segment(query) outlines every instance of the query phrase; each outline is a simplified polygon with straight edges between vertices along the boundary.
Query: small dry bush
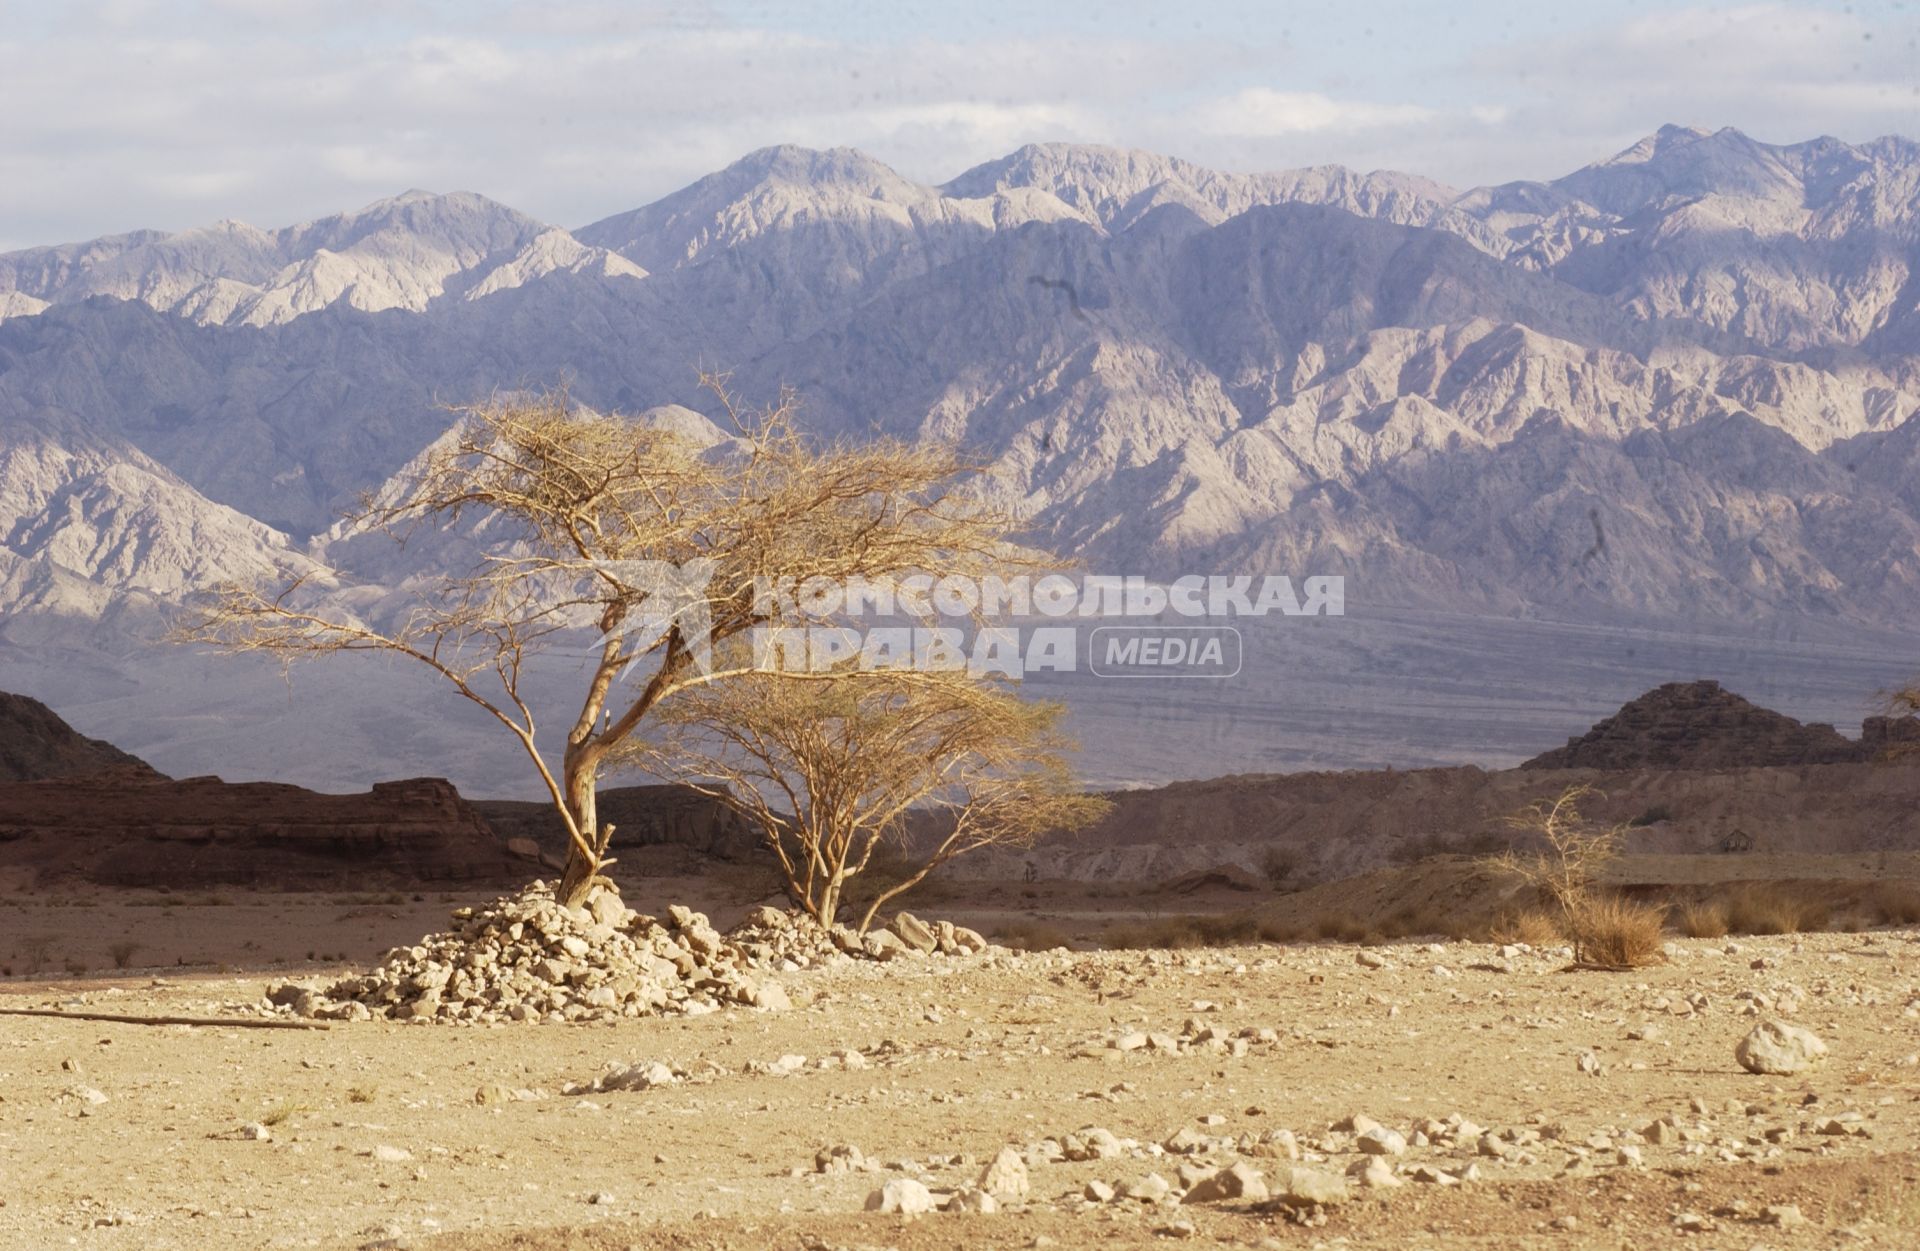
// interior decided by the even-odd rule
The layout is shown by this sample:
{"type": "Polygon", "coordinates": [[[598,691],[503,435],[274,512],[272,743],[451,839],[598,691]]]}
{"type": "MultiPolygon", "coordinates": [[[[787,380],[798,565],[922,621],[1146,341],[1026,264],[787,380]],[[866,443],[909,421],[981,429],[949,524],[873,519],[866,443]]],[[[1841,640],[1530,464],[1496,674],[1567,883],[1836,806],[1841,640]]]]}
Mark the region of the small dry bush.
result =
{"type": "Polygon", "coordinates": [[[1110,948],[1139,949],[1180,949],[1238,945],[1259,941],[1261,929],[1252,918],[1244,916],[1210,915],[1190,915],[1163,918],[1149,923],[1114,926],[1104,934],[1104,945],[1110,948]]]}
{"type": "Polygon", "coordinates": [[[1004,923],[996,929],[994,937],[1002,945],[1025,951],[1043,951],[1072,945],[1072,938],[1063,928],[1046,922],[1021,920],[1004,923]]]}
{"type": "Polygon", "coordinates": [[[1717,938],[1726,936],[1731,930],[1727,906],[1720,902],[1708,900],[1704,901],[1688,901],[1678,906],[1677,913],[1677,923],[1681,933],[1690,938],[1717,938]]]}
{"type": "Polygon", "coordinates": [[[1920,887],[1910,883],[1883,882],[1876,885],[1870,895],[1870,904],[1882,924],[1902,926],[1920,924],[1920,887]]]}
{"type": "Polygon", "coordinates": [[[1615,895],[1593,895],[1579,901],[1567,914],[1568,927],[1581,963],[1608,968],[1638,968],[1662,962],[1665,909],[1615,895]]]}
{"type": "Polygon", "coordinates": [[[1503,914],[1495,919],[1489,927],[1488,936],[1490,941],[1505,944],[1518,944],[1534,947],[1554,947],[1567,940],[1559,918],[1541,909],[1530,909],[1519,912],[1503,914]]]}
{"type": "Polygon", "coordinates": [[[1316,918],[1311,929],[1314,936],[1322,940],[1344,942],[1359,942],[1365,939],[1369,931],[1367,926],[1357,917],[1349,913],[1326,913],[1316,918]]]}
{"type": "Polygon", "coordinates": [[[1294,919],[1268,919],[1260,922],[1257,927],[1258,938],[1263,942],[1286,944],[1300,942],[1306,935],[1305,927],[1294,919]]]}
{"type": "Polygon", "coordinates": [[[1728,932],[1746,935],[1782,935],[1824,929],[1829,919],[1827,905],[1771,884],[1747,884],[1731,893],[1726,904],[1728,932]]]}

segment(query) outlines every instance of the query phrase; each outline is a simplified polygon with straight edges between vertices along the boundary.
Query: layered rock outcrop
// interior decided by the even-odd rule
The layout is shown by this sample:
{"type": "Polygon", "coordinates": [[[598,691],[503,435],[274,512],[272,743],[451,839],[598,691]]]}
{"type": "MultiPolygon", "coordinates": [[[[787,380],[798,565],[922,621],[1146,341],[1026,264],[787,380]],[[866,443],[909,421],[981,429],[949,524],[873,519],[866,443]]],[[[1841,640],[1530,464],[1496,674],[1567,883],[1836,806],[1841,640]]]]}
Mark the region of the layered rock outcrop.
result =
{"type": "Polygon", "coordinates": [[[108,885],[195,887],[228,884],[292,888],[360,888],[372,884],[472,880],[510,881],[524,874],[484,822],[447,781],[429,778],[381,783],[361,795],[329,795],[277,783],[227,783],[212,777],[173,780],[148,773],[0,783],[0,863],[31,872],[40,880],[77,879],[108,885]]]}
{"type": "Polygon", "coordinates": [[[81,735],[44,704],[25,696],[0,691],[0,782],[61,778],[112,772],[159,777],[145,762],[107,742],[81,735]]]}
{"type": "MultiPolygon", "coordinates": [[[[1618,712],[1561,747],[1524,762],[1523,769],[1701,769],[1784,766],[1860,762],[1874,754],[1868,742],[1848,740],[1829,725],[1803,722],[1758,706],[1710,680],[1663,685],[1627,703],[1618,712]]],[[[1897,723],[1880,717],[1874,733],[1881,740],[1903,732],[1897,723]]]]}

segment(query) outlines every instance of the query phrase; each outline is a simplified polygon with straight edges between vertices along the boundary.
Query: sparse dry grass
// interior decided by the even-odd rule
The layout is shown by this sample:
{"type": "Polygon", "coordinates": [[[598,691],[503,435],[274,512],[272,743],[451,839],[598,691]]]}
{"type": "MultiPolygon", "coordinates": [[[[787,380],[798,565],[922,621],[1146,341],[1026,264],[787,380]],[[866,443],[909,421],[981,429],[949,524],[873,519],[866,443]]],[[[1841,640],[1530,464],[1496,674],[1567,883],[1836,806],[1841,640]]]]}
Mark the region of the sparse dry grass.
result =
{"type": "Polygon", "coordinates": [[[1725,905],[1717,901],[1707,900],[1703,901],[1690,901],[1680,904],[1677,909],[1677,921],[1680,932],[1689,938],[1717,938],[1726,936],[1730,929],[1728,911],[1725,905]]]}
{"type": "Polygon", "coordinates": [[[1103,944],[1109,948],[1142,949],[1180,949],[1244,944],[1261,940],[1260,928],[1252,918],[1244,915],[1185,915],[1163,918],[1150,922],[1113,926],[1103,936],[1103,944]]]}
{"type": "Polygon", "coordinates": [[[1509,943],[1537,947],[1557,946],[1567,940],[1560,919],[1542,909],[1529,909],[1514,913],[1504,914],[1496,918],[1489,928],[1487,936],[1490,941],[1505,944],[1509,943]]]}
{"type": "Polygon", "coordinates": [[[1782,935],[1825,929],[1830,918],[1830,910],[1825,903],[1774,884],[1746,883],[1728,895],[1726,906],[1729,933],[1749,935],[1782,935]]]}
{"type": "Polygon", "coordinates": [[[1638,968],[1662,962],[1666,909],[1614,895],[1595,895],[1579,901],[1567,914],[1568,927],[1581,963],[1603,968],[1638,968]]]}
{"type": "Polygon", "coordinates": [[[1059,926],[1040,921],[1019,920],[1005,923],[998,927],[993,934],[994,940],[1002,945],[1025,951],[1051,950],[1058,947],[1072,947],[1072,937],[1059,926]]]}

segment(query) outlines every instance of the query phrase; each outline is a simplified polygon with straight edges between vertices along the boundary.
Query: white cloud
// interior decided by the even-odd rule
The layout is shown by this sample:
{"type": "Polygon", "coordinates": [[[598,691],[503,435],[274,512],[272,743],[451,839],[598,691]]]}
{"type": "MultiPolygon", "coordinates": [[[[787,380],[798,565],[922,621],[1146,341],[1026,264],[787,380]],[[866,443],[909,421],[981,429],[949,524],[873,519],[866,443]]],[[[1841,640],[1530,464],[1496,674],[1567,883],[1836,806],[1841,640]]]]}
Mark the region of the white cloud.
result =
{"type": "Polygon", "coordinates": [[[1264,87],[1251,87],[1189,109],[1184,119],[1196,135],[1238,138],[1286,136],[1326,131],[1347,133],[1379,127],[1417,124],[1431,121],[1437,115],[1434,109],[1412,105],[1338,101],[1320,93],[1281,91],[1264,87]]]}
{"type": "Polygon", "coordinates": [[[1463,10],[1458,44],[1413,49],[1382,20],[1333,67],[1335,40],[1319,23],[1240,14],[1236,26],[1184,18],[1146,29],[1160,8],[1122,4],[1069,31],[1036,5],[1032,22],[946,22],[943,35],[880,37],[856,18],[788,30],[747,23],[691,2],[618,3],[613,0],[146,0],[0,1],[0,246],[78,238],[143,225],[180,227],[232,216],[271,226],[361,204],[411,186],[479,191],[568,226],[649,201],[764,144],[862,147],[912,177],[936,182],[1029,141],[1061,139],[1146,147],[1237,170],[1332,163],[1424,173],[1457,184],[1561,173],[1623,147],[1665,122],[1736,126],[1770,140],[1920,131],[1920,97],[1914,94],[1913,22],[1780,4],[1692,8],[1606,21],[1606,0],[1560,22],[1561,35],[1503,40],[1489,4],[1463,10]],[[1401,61],[1371,55],[1398,38],[1401,61]]]}

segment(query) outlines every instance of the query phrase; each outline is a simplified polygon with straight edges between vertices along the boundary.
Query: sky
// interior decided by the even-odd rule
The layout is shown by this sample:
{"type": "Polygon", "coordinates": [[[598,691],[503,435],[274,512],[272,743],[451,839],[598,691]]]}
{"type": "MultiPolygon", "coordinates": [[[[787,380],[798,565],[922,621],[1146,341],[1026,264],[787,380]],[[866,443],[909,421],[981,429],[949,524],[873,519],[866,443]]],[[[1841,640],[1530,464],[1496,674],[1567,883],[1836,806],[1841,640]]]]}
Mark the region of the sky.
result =
{"type": "Polygon", "coordinates": [[[918,181],[939,182],[1029,142],[1072,141],[1147,148],[1238,172],[1328,163],[1417,173],[1457,186],[1560,175],[1624,148],[1665,123],[1736,128],[1769,142],[1920,134],[1920,6],[1905,2],[1709,4],[1320,0],[1108,0],[904,0],[651,2],[603,0],[0,0],[0,250],[142,228],[181,229],[232,217],[271,228],[351,208],[409,188],[477,191],[569,228],[647,203],[770,143],[858,147],[918,181]]]}

